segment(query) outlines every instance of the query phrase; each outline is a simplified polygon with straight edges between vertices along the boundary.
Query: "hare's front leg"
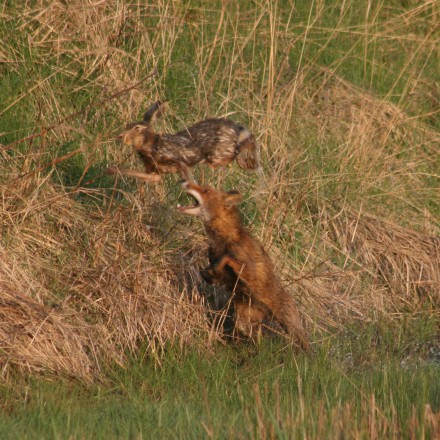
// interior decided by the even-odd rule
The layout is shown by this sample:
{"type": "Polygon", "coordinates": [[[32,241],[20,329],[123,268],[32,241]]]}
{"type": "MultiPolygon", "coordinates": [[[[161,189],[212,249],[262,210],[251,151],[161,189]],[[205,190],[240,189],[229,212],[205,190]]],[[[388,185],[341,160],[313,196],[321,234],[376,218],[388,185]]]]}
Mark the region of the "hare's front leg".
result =
{"type": "Polygon", "coordinates": [[[110,167],[112,168],[107,168],[106,173],[112,175],[118,175],[123,176],[132,177],[148,182],[156,183],[161,181],[161,176],[156,173],[147,173],[129,169],[120,169],[117,167],[110,167]]]}

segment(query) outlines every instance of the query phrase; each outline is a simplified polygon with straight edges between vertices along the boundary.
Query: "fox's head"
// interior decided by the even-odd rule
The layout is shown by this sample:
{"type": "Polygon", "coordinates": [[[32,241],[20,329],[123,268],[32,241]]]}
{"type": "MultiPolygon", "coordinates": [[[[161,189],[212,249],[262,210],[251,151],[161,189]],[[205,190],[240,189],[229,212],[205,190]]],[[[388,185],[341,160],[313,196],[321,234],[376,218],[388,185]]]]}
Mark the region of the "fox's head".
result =
{"type": "Polygon", "coordinates": [[[206,186],[201,186],[191,181],[185,181],[182,186],[186,193],[193,197],[196,201],[195,205],[191,206],[182,207],[178,204],[178,209],[181,213],[193,215],[201,217],[203,221],[210,222],[216,219],[221,221],[233,216],[238,215],[236,207],[242,200],[241,194],[236,191],[225,192],[206,186]]]}
{"type": "Polygon", "coordinates": [[[150,136],[154,133],[151,127],[154,122],[161,116],[162,116],[167,106],[166,102],[158,101],[151,106],[150,106],[146,113],[145,113],[142,121],[132,123],[128,124],[122,132],[117,138],[122,140],[124,144],[136,147],[142,145],[146,137],[150,136]]]}

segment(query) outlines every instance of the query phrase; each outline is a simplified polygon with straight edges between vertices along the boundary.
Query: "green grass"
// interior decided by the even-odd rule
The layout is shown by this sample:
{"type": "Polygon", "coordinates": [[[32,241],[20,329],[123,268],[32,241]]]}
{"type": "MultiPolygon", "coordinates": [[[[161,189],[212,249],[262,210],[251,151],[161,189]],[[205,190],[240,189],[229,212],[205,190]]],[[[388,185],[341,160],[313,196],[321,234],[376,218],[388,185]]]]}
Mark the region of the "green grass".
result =
{"type": "MultiPolygon", "coordinates": [[[[430,436],[430,425],[425,420],[425,405],[429,404],[433,412],[440,410],[440,365],[429,355],[427,335],[403,325],[391,330],[377,325],[362,329],[362,336],[352,337],[361,329],[316,343],[314,355],[295,354],[279,341],[265,340],[258,349],[245,344],[225,347],[216,346],[213,352],[197,352],[193,349],[178,351],[169,347],[160,364],[150,358],[133,359],[126,369],[114,368],[107,384],[83,386],[73,382],[31,378],[19,381],[16,387],[0,391],[3,411],[0,416],[0,436],[5,439],[26,438],[260,438],[275,436],[279,438],[349,438],[355,434],[361,438],[391,438],[395,436],[403,438],[430,436]]],[[[432,324],[420,320],[418,328],[429,327],[432,335],[432,324]]]]}

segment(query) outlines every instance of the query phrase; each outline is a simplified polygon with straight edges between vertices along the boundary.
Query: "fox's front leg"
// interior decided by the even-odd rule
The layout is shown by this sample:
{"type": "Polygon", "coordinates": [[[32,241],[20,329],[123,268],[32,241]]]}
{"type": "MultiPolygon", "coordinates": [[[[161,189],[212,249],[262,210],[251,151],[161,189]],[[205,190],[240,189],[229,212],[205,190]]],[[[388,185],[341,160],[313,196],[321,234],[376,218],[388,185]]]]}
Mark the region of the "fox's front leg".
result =
{"type": "Polygon", "coordinates": [[[219,261],[219,262],[214,265],[215,273],[219,273],[223,272],[226,266],[230,267],[232,269],[236,276],[246,282],[249,277],[250,279],[250,274],[248,269],[246,268],[246,264],[231,256],[226,253],[219,261]]]}
{"type": "Polygon", "coordinates": [[[245,264],[230,256],[226,254],[220,258],[217,262],[212,264],[205,269],[200,272],[202,277],[210,284],[219,284],[223,277],[226,267],[229,267],[234,272],[236,276],[240,278],[244,281],[246,281],[246,268],[245,264]]]}
{"type": "Polygon", "coordinates": [[[200,273],[203,279],[208,283],[214,285],[218,285],[225,281],[225,269],[229,264],[231,257],[225,255],[218,260],[213,263],[210,257],[211,264],[206,268],[201,270],[200,273]]]}
{"type": "Polygon", "coordinates": [[[206,268],[201,270],[200,269],[200,274],[202,277],[207,283],[212,285],[216,285],[220,284],[220,278],[217,274],[215,268],[214,270],[214,266],[211,265],[206,268]]]}

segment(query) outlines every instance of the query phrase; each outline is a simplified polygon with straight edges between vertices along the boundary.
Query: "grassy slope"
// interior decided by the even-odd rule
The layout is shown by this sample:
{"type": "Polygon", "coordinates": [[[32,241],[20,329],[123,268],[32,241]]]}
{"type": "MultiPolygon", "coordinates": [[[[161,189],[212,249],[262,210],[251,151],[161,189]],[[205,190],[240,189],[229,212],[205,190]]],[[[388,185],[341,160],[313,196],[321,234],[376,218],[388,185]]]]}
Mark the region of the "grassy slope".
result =
{"type": "MultiPolygon", "coordinates": [[[[121,192],[111,192],[115,181],[102,173],[109,162],[136,162],[110,139],[124,123],[136,119],[154,98],[171,98],[170,114],[160,126],[170,130],[209,115],[228,114],[248,124],[261,139],[268,190],[257,202],[253,197],[255,179],[235,169],[228,172],[224,186],[241,188],[248,197],[243,209],[246,221],[271,250],[288,256],[288,276],[313,274],[321,262],[328,259],[339,269],[357,271],[360,266],[326,241],[325,216],[345,208],[367,212],[427,234],[438,235],[440,208],[438,196],[440,160],[434,143],[439,140],[438,51],[438,6],[434,3],[349,1],[342,4],[303,6],[286,1],[264,3],[232,2],[222,11],[220,3],[191,2],[163,2],[158,7],[96,8],[72,5],[70,10],[36,1],[23,12],[5,3],[0,31],[0,141],[4,146],[87,107],[89,111],[68,121],[42,137],[18,144],[2,155],[1,182],[10,183],[17,175],[26,176],[13,187],[23,198],[8,224],[2,237],[2,250],[17,260],[30,280],[35,272],[39,283],[31,288],[37,298],[42,287],[51,293],[50,303],[94,292],[90,298],[101,301],[111,283],[128,283],[137,273],[128,270],[138,264],[138,252],[147,252],[152,269],[163,270],[163,258],[176,264],[175,252],[194,250],[191,240],[181,238],[183,233],[198,241],[202,236],[199,224],[176,218],[169,208],[180,196],[171,176],[162,188],[137,189],[132,182],[116,183],[121,192]],[[109,236],[108,241],[124,241],[126,249],[111,260],[100,213],[131,206],[132,200],[143,207],[118,224],[120,232],[109,236]],[[52,212],[42,195],[51,187],[79,206],[64,205],[52,212]],[[133,91],[99,105],[95,104],[148,75],[156,65],[158,74],[133,91]],[[103,287],[98,281],[123,255],[127,265],[115,268],[126,277],[113,276],[103,287]],[[142,228],[144,222],[157,227],[160,246],[151,243],[142,228]],[[42,235],[28,245],[22,234],[37,224],[42,235]],[[64,245],[60,250],[39,245],[50,235],[64,245]],[[55,165],[50,162],[81,147],[84,151],[55,165]],[[48,271],[48,266],[62,269],[72,285],[48,271]],[[83,216],[92,216],[92,226],[83,226],[83,216]],[[59,212],[67,216],[66,224],[58,225],[59,212]],[[91,243],[100,242],[102,247],[89,249],[91,243]],[[134,220],[141,225],[127,227],[134,220]],[[83,266],[92,267],[84,275],[83,266]]],[[[348,436],[424,435],[430,425],[426,403],[439,412],[438,327],[437,302],[374,282],[365,273],[353,281],[356,287],[338,300],[349,312],[337,308],[325,311],[301,298],[316,345],[316,358],[293,357],[268,342],[257,354],[251,348],[217,349],[206,357],[191,351],[176,355],[173,350],[162,359],[163,369],[149,361],[135,361],[125,370],[105,371],[108,383],[87,388],[64,382],[51,383],[17,376],[15,387],[2,389],[1,437],[51,436],[134,436],[153,432],[163,437],[203,436],[226,437],[242,433],[244,437],[277,435],[288,438],[301,433],[313,438],[338,437],[338,428],[348,436]]],[[[134,342],[118,338],[115,344],[136,357],[141,331],[134,342]]],[[[104,311],[98,308],[86,318],[92,322],[104,311]]],[[[199,178],[212,182],[212,174],[196,171],[199,178]]]]}

